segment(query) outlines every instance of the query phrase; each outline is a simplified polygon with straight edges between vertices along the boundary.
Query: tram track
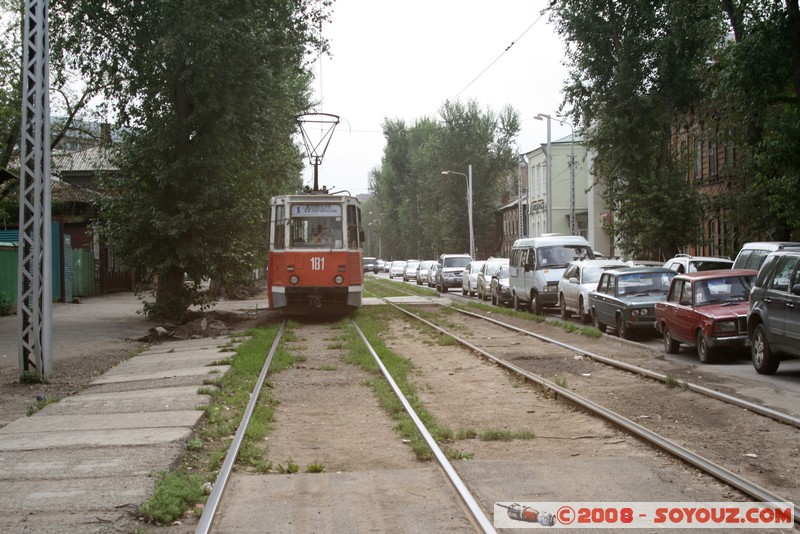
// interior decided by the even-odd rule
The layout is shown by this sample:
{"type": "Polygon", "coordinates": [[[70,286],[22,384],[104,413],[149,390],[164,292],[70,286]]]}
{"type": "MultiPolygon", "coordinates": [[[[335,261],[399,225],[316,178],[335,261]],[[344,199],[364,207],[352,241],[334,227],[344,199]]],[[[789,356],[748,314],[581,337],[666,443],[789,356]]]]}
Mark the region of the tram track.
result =
{"type": "MultiPolygon", "coordinates": [[[[384,379],[388,382],[397,398],[432,452],[435,459],[439,466],[444,477],[459,500],[459,508],[464,511],[470,524],[474,526],[476,531],[487,533],[496,533],[494,526],[454,468],[441,448],[414,409],[365,335],[355,322],[351,320],[352,326],[356,331],[364,345],[374,359],[384,379]]],[[[212,531],[212,527],[221,510],[223,496],[231,476],[241,444],[250,422],[260,392],[263,387],[274,355],[280,343],[286,328],[286,321],[284,320],[272,344],[241,421],[227,453],[196,529],[196,534],[206,534],[212,531]]]]}
{"type": "MultiPolygon", "coordinates": [[[[614,411],[575,392],[491,352],[477,343],[463,338],[454,332],[416,314],[402,306],[393,305],[406,315],[454,339],[461,345],[523,378],[548,390],[582,408],[605,419],[635,436],[706,473],[757,500],[766,502],[783,501],[797,501],[797,495],[789,495],[794,498],[787,499],[746,478],[687,448],[614,411]]],[[[455,311],[473,319],[489,322],[520,335],[535,339],[542,343],[552,344],[582,357],[590,357],[594,361],[643,377],[668,383],[668,376],[587,351],[583,348],[575,346],[481,315],[451,307],[455,311]]],[[[683,389],[735,406],[747,409],[754,413],[781,423],[770,430],[788,430],[789,439],[796,439],[797,417],[761,407],[742,399],[687,382],[683,389]]],[[[796,523],[800,518],[800,513],[795,505],[795,515],[796,523]]],[[[793,467],[796,473],[797,467],[795,460],[793,467]]]]}
{"type": "MultiPolygon", "coordinates": [[[[567,404],[555,403],[556,404],[580,406],[580,410],[571,415],[566,416],[563,409],[556,409],[540,402],[531,405],[530,401],[524,402],[518,405],[514,402],[509,403],[508,400],[512,397],[516,398],[526,390],[530,390],[535,397],[535,388],[514,388],[513,384],[508,384],[499,389],[497,374],[502,367],[507,373],[516,372],[512,367],[517,366],[525,373],[531,374],[529,370],[524,368],[524,360],[511,363],[511,367],[502,366],[481,353],[482,358],[471,358],[485,362],[490,361],[491,365],[484,363],[476,364],[462,363],[458,364],[439,362],[442,353],[452,353],[454,349],[443,347],[436,349],[425,348],[429,342],[413,345],[418,348],[410,347],[406,338],[410,336],[414,338],[432,336],[421,330],[419,334],[411,334],[414,323],[407,323],[401,320],[395,320],[394,325],[390,328],[388,333],[382,333],[380,338],[397,339],[402,340],[399,355],[406,354],[414,360],[415,365],[423,364],[424,369],[417,378],[424,385],[425,403],[432,402],[437,410],[445,410],[436,416],[449,421],[458,429],[481,419],[476,405],[471,404],[467,397],[476,393],[484,393],[483,388],[488,387],[485,391],[486,395],[478,395],[478,398],[483,397],[483,401],[495,407],[488,412],[511,413],[519,409],[524,411],[516,414],[511,425],[512,430],[515,424],[523,428],[538,428],[540,424],[550,430],[543,432],[537,432],[537,439],[529,445],[523,442],[515,445],[483,445],[476,448],[478,444],[474,439],[455,438],[459,447],[466,445],[467,450],[483,451],[477,455],[475,460],[458,461],[453,471],[461,476],[461,484],[473,491],[477,490],[477,494],[481,497],[473,497],[474,502],[482,504],[483,508],[484,519],[476,519],[472,517],[466,520],[475,530],[484,531],[489,531],[482,521],[491,527],[491,522],[486,518],[488,513],[491,518],[491,503],[501,501],[508,498],[521,500],[521,496],[530,495],[529,481],[536,481],[537,486],[542,484],[540,468],[535,466],[537,462],[543,462],[547,465],[561,465],[561,470],[574,469],[580,472],[580,467],[574,465],[576,456],[584,461],[600,454],[603,459],[607,454],[617,459],[604,464],[604,460],[600,460],[600,465],[594,465],[598,460],[592,460],[592,466],[589,471],[592,480],[609,480],[613,477],[614,481],[613,485],[603,490],[604,500],[611,500],[613,495],[617,495],[618,501],[620,495],[625,496],[625,487],[635,486],[636,482],[629,482],[628,478],[638,480],[636,472],[642,468],[639,458],[643,458],[648,447],[635,446],[635,442],[639,440],[648,441],[647,433],[659,434],[642,425],[644,435],[639,435],[627,429],[625,423],[606,418],[614,428],[623,429],[628,433],[637,436],[637,440],[627,440],[616,436],[614,431],[603,431],[596,426],[587,425],[579,414],[592,411],[591,407],[583,406],[569,397],[574,394],[578,395],[571,388],[563,387],[550,377],[542,376],[540,381],[533,377],[525,377],[524,380],[538,385],[543,389],[553,392],[555,397],[570,400],[567,404]],[[457,389],[462,393],[453,393],[452,384],[450,389],[444,388],[451,393],[438,393],[443,375],[457,385],[459,381],[467,380],[467,384],[460,384],[457,389]],[[565,456],[562,460],[559,456],[559,448],[546,444],[548,440],[567,440],[569,453],[565,455],[566,450],[561,451],[561,456],[565,456]],[[498,468],[498,462],[507,462],[504,457],[513,458],[513,462],[522,462],[516,467],[512,467],[507,471],[498,468]],[[552,418],[562,424],[566,424],[566,433],[561,430],[555,433],[551,423],[546,422],[552,418]],[[430,377],[431,365],[435,367],[445,365],[445,369],[439,369],[437,378],[430,377]],[[534,462],[531,466],[525,466],[529,461],[530,453],[520,453],[521,450],[535,451],[534,462]],[[451,406],[438,406],[442,399],[446,399],[451,406]],[[487,380],[487,386],[479,386],[479,381],[483,382],[487,380]],[[633,465],[625,466],[631,459],[635,459],[633,465]],[[491,400],[498,395],[504,401],[491,400]],[[479,392],[471,391],[475,386],[479,388],[479,392]],[[514,472],[520,473],[521,477],[515,477],[514,472]],[[511,390],[511,394],[502,393],[506,390],[511,390]],[[516,452],[504,452],[509,447],[509,451],[518,451],[516,452]],[[458,421],[452,418],[457,414],[458,421]],[[556,455],[551,458],[547,454],[556,455]],[[606,467],[613,471],[605,471],[606,467]],[[488,483],[485,479],[492,479],[488,483]],[[402,352],[409,349],[408,353],[402,352]],[[633,447],[633,453],[629,448],[633,447]],[[465,394],[468,390],[469,395],[465,394]]],[[[704,472],[709,473],[745,497],[736,497],[734,493],[723,492],[714,497],[704,499],[703,496],[711,496],[718,490],[712,487],[709,493],[703,493],[698,495],[691,500],[746,500],[746,496],[750,496],[753,500],[766,501],[786,501],[780,495],[780,491],[770,491],[770,486],[750,481],[746,478],[733,473],[733,477],[727,477],[730,470],[722,468],[718,470],[718,466],[716,462],[709,460],[698,454],[692,453],[690,449],[685,447],[689,452],[687,457],[683,457],[681,453],[675,454],[668,446],[661,449],[667,451],[670,456],[695,467],[704,472]]],[[[654,476],[658,479],[674,479],[679,487],[691,487],[697,484],[697,475],[690,475],[688,470],[676,466],[671,467],[662,460],[655,459],[655,466],[647,469],[663,470],[667,469],[663,475],[645,475],[649,480],[654,476]]],[[[285,496],[293,501],[298,501],[293,506],[301,506],[305,508],[316,506],[320,503],[304,500],[303,494],[298,494],[298,489],[297,485],[285,496]]],[[[285,478],[288,477],[292,480],[297,481],[299,475],[281,475],[271,474],[262,477],[265,485],[272,486],[273,481],[279,484],[287,484],[285,478]]],[[[469,351],[462,351],[465,358],[469,358],[468,352],[479,352],[484,351],[491,354],[491,347],[481,346],[483,344],[472,339],[464,345],[469,351]]],[[[448,313],[447,323],[457,323],[456,328],[466,320],[471,324],[480,319],[465,314],[461,319],[454,318],[463,316],[452,313],[448,313]]],[[[514,346],[516,351],[526,342],[511,341],[503,335],[492,335],[491,342],[514,346]]],[[[455,510],[459,510],[459,515],[463,513],[466,517],[468,506],[465,502],[469,502],[469,498],[463,499],[457,497],[458,505],[451,504],[449,513],[455,514],[455,510]]],[[[265,486],[255,486],[259,489],[253,492],[251,484],[251,490],[246,492],[260,495],[257,501],[262,507],[269,499],[266,494],[265,486]]],[[[216,515],[212,510],[216,509],[218,514],[226,508],[225,501],[229,498],[225,496],[221,505],[210,503],[206,505],[207,514],[216,515]]],[[[681,501],[689,500],[685,497],[668,499],[669,492],[655,498],[651,496],[641,500],[655,500],[659,499],[681,501]]],[[[449,482],[450,489],[446,492],[451,500],[458,491],[459,482],[449,482]]],[[[592,482],[585,489],[595,496],[587,500],[597,500],[596,496],[600,495],[598,486],[592,493],[592,482]]],[[[320,429],[312,429],[308,431],[314,433],[313,441],[326,440],[324,432],[317,437],[316,433],[320,429]]],[[[321,524],[317,530],[324,531],[339,531],[334,526],[321,524]]],[[[560,494],[562,499],[569,495],[575,496],[574,487],[569,490],[562,489],[560,494]]],[[[296,398],[280,399],[281,404],[289,405],[297,402],[296,398]]],[[[341,417],[350,417],[352,413],[339,411],[340,424],[345,420],[341,417]]],[[[572,481],[574,476],[582,477],[571,472],[563,475],[567,481],[572,481]]],[[[604,404],[603,399],[589,400],[602,409],[604,404]]],[[[299,397],[303,399],[315,394],[310,390],[305,393],[298,393],[299,397]]],[[[220,497],[225,491],[218,481],[213,488],[215,492],[219,486],[220,497]]],[[[307,475],[308,480],[317,480],[324,475],[307,475]]],[[[650,488],[633,494],[637,496],[646,496],[650,488]]],[[[451,311],[452,307],[428,307],[428,310],[446,309],[451,311]]],[[[358,382],[362,380],[348,375],[348,382],[358,382]]],[[[362,419],[366,418],[371,420],[374,416],[367,416],[363,414],[354,416],[362,419]]],[[[685,394],[695,394],[687,389],[676,388],[685,394]]],[[[233,491],[237,498],[241,498],[242,490],[233,491]]],[[[485,427],[486,422],[482,423],[476,422],[474,424],[479,428],[485,427]]],[[[286,458],[285,453],[275,453],[277,458],[286,458]]],[[[298,444],[289,444],[289,450],[295,450],[298,444]]],[[[572,350],[561,347],[556,348],[574,354],[572,350]]],[[[503,510],[497,509],[495,504],[494,514],[503,513],[503,510]]],[[[552,403],[553,399],[546,396],[544,401],[552,403]]],[[[459,337],[451,328],[447,335],[455,334],[459,337]]],[[[447,470],[443,467],[436,471],[440,473],[447,470]]],[[[198,525],[198,532],[206,532],[214,530],[201,530],[198,525]]],[[[514,336],[524,336],[520,333],[512,332],[514,336]]],[[[343,478],[334,475],[330,480],[343,478]]],[[[432,444],[437,445],[437,440],[432,438],[432,444]]],[[[482,406],[481,410],[486,412],[488,407],[482,406]]],[[[427,496],[427,492],[416,490],[418,492],[427,496]]],[[[637,381],[644,381],[644,378],[638,377],[637,381]]],[[[505,421],[504,428],[508,426],[509,421],[505,421]]],[[[320,482],[309,482],[318,486],[320,482]]],[[[348,472],[349,468],[345,468],[344,475],[348,472]]],[[[304,490],[306,483],[299,487],[304,490]]],[[[311,362],[304,366],[312,367],[311,362]]],[[[289,417],[296,420],[297,415],[289,417]]],[[[317,385],[314,391],[320,391],[317,385]]],[[[424,511],[420,511],[419,515],[424,515],[424,511]]],[[[327,481],[322,486],[332,483],[327,481]]],[[[557,500],[552,497],[546,500],[557,500]]],[[[797,511],[795,507],[795,517],[797,517],[797,511]]],[[[779,425],[783,427],[788,427],[784,424],[779,425]]],[[[228,457],[234,456],[229,452],[228,457]]],[[[631,374],[627,370],[624,374],[631,374]]],[[[648,464],[654,460],[647,460],[648,464]]],[[[390,434],[395,432],[389,429],[390,434]]],[[[374,428],[368,432],[373,433],[374,428]]],[[[431,328],[432,324],[425,327],[431,328]]],[[[323,367],[317,364],[317,368],[323,367]]],[[[378,479],[383,475],[377,475],[378,479]]],[[[407,445],[402,447],[407,449],[407,445]]],[[[420,507],[424,505],[416,504],[420,507]]],[[[370,476],[375,478],[374,474],[370,476]]],[[[369,523],[360,523],[364,525],[369,523]]],[[[278,343],[277,339],[274,344],[278,343]]],[[[278,444],[270,442],[274,445],[278,444]]],[[[537,491],[536,495],[540,495],[537,491]]]]}
{"type": "MultiPolygon", "coordinates": [[[[458,306],[452,306],[453,310],[459,313],[486,321],[502,328],[520,333],[527,336],[571,350],[595,361],[669,385],[676,385],[694,392],[747,410],[782,423],[800,428],[800,417],[733,395],[685,379],[681,380],[672,375],[664,373],[638,365],[634,365],[616,358],[599,354],[582,347],[567,344],[504,321],[479,313],[470,311],[458,306]]],[[[411,296],[418,295],[399,287],[398,292],[411,296]]],[[[636,343],[628,341],[620,341],[620,343],[636,343]]]]}

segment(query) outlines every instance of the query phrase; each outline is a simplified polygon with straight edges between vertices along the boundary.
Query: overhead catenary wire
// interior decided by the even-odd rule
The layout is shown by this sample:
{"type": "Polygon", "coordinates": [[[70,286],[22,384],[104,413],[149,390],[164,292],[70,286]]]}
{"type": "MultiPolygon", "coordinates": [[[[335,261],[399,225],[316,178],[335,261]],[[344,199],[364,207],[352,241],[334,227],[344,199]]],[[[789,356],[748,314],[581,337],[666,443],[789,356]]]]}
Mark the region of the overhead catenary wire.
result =
{"type": "MultiPolygon", "coordinates": [[[[534,27],[544,16],[547,10],[545,8],[540,14],[516,39],[512,40],[510,44],[488,65],[464,87],[455,95],[454,99],[456,99],[473,84],[480,78],[505,55],[517,42],[524,37],[526,33],[534,27]]],[[[550,6],[552,6],[551,2],[550,6]]]]}

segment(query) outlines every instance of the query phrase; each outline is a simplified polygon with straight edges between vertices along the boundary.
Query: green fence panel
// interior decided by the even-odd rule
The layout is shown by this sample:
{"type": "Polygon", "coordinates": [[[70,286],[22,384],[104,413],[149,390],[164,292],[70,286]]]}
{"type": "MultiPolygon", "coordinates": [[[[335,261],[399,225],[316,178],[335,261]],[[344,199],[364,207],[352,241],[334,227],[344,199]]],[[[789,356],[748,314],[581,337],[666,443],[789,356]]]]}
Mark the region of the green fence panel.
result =
{"type": "Polygon", "coordinates": [[[0,243],[0,307],[5,301],[15,305],[18,291],[17,285],[18,281],[17,275],[18,267],[18,256],[17,247],[12,244],[0,243]]]}
{"type": "Polygon", "coordinates": [[[72,280],[73,286],[72,291],[74,297],[88,297],[96,295],[95,282],[95,272],[94,257],[92,252],[85,250],[72,248],[72,280]]]}

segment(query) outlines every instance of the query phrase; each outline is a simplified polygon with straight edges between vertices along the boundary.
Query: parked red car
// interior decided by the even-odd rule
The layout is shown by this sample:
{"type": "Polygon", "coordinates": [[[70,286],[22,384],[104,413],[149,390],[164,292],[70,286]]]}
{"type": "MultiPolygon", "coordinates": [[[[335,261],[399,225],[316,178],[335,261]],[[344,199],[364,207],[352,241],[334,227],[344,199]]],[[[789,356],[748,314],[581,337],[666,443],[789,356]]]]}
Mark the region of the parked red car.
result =
{"type": "Polygon", "coordinates": [[[680,342],[695,346],[701,363],[712,363],[722,347],[734,350],[745,349],[749,344],[747,332],[747,316],[749,305],[749,294],[757,274],[755,270],[735,270],[725,269],[682,274],[673,278],[666,301],[655,304],[656,328],[663,337],[665,350],[669,354],[678,352],[680,342]]]}

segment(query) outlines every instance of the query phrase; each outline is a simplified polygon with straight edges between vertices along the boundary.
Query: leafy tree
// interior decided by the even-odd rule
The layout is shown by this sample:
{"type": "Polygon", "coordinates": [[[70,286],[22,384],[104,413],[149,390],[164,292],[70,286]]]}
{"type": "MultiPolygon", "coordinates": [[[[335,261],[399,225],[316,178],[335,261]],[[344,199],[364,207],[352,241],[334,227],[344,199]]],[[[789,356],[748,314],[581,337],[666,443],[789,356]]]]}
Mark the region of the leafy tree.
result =
{"type": "Polygon", "coordinates": [[[571,75],[565,86],[565,105],[572,105],[572,115],[585,126],[584,136],[589,146],[597,150],[594,172],[606,188],[606,199],[616,212],[611,230],[620,248],[631,254],[669,252],[698,240],[702,207],[724,211],[730,219],[725,226],[741,229],[740,241],[757,237],[788,238],[797,225],[798,195],[785,194],[798,184],[799,154],[795,137],[800,91],[800,17],[797,0],[648,1],[564,0],[554,5],[553,16],[559,32],[569,44],[571,75]],[[706,139],[735,149],[736,163],[721,170],[729,190],[713,198],[699,198],[691,185],[681,179],[688,154],[670,153],[669,135],[677,117],[692,115],[701,122],[706,139]]]}
{"type": "Polygon", "coordinates": [[[266,259],[264,230],[268,216],[268,200],[272,195],[300,185],[301,156],[291,137],[296,130],[295,116],[309,107],[309,75],[305,65],[307,47],[318,46],[313,26],[326,17],[327,2],[264,0],[164,0],[134,4],[125,0],[63,0],[55,25],[72,28],[63,41],[63,48],[71,50],[75,66],[104,87],[128,133],[118,157],[120,173],[104,178],[104,220],[101,228],[130,267],[157,277],[156,300],[145,308],[152,317],[181,319],[190,305],[198,302],[198,294],[184,284],[185,275],[195,281],[208,276],[228,284],[237,282],[266,259]]]}
{"type": "Polygon", "coordinates": [[[384,133],[387,141],[380,169],[374,169],[371,188],[380,205],[383,251],[386,258],[403,259],[412,257],[433,258],[443,252],[469,252],[469,235],[466,180],[457,173],[442,177],[442,171],[448,170],[466,175],[472,165],[473,209],[473,224],[478,257],[486,257],[494,252],[493,233],[496,209],[503,191],[500,186],[503,179],[516,165],[513,153],[508,147],[519,130],[519,116],[512,108],[506,108],[499,114],[480,110],[476,102],[445,102],[440,110],[441,120],[421,117],[410,127],[400,120],[385,120],[384,133]],[[489,149],[492,144],[502,148],[498,150],[489,149]]]}
{"type": "Polygon", "coordinates": [[[606,202],[614,208],[614,221],[610,229],[617,247],[630,254],[657,256],[660,250],[670,254],[698,236],[702,203],[697,193],[684,179],[684,169],[670,149],[672,123],[677,114],[688,111],[702,93],[702,75],[708,50],[720,37],[719,15],[714,9],[716,2],[705,0],[660,1],[563,0],[554,5],[553,16],[558,31],[569,45],[568,56],[572,71],[565,85],[565,99],[577,124],[583,124],[585,144],[596,151],[593,173],[605,187],[606,202]]]}
{"type": "Polygon", "coordinates": [[[763,237],[780,240],[791,238],[791,231],[800,229],[797,214],[800,210],[800,197],[794,192],[800,180],[800,153],[797,149],[798,119],[800,112],[800,17],[797,0],[786,0],[783,4],[761,0],[745,2],[723,0],[722,4],[734,37],[715,51],[713,64],[708,73],[707,106],[713,110],[720,129],[727,137],[726,142],[736,148],[736,165],[728,170],[732,184],[731,192],[721,202],[740,232],[740,242],[763,237]]]}

